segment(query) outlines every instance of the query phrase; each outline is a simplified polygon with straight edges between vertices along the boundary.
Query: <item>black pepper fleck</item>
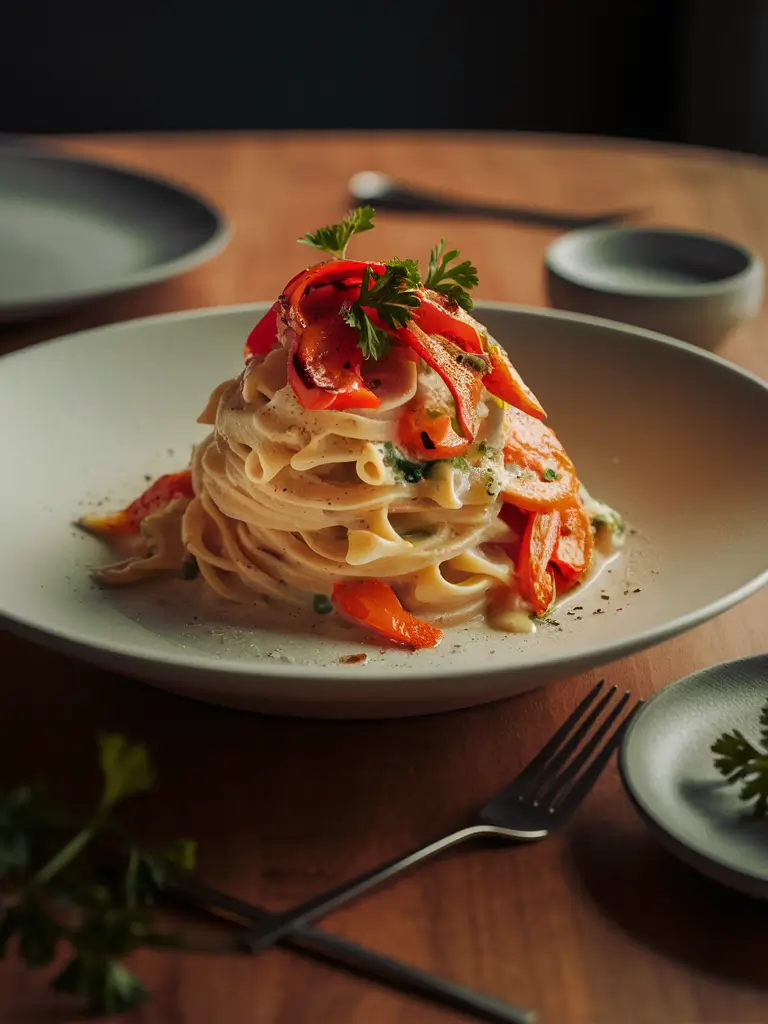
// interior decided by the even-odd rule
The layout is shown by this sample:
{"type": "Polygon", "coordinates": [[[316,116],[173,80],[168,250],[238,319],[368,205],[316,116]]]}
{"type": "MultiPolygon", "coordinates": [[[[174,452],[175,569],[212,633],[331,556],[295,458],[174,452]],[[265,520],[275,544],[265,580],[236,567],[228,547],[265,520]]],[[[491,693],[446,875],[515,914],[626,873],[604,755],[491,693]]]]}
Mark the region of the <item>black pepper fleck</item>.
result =
{"type": "Polygon", "coordinates": [[[603,610],[602,608],[598,608],[593,611],[594,616],[595,615],[600,614],[603,614],[603,610]]]}
{"type": "Polygon", "coordinates": [[[633,593],[639,593],[641,592],[641,588],[638,587],[633,590],[633,593]]]}

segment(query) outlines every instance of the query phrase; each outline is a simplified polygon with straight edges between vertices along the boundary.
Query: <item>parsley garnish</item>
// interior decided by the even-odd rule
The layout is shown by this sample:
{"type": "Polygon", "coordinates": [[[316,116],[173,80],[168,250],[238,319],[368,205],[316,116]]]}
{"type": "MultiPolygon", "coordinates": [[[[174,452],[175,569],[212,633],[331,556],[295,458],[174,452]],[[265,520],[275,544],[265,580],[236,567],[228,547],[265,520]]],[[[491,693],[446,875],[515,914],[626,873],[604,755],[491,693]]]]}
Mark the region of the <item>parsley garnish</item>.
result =
{"type": "Polygon", "coordinates": [[[359,298],[353,303],[345,302],[341,308],[341,315],[347,324],[357,329],[359,334],[359,346],[365,358],[376,360],[381,358],[389,348],[390,341],[386,332],[372,323],[364,308],[375,310],[381,320],[390,328],[394,330],[404,327],[412,317],[411,309],[420,306],[420,301],[415,291],[414,279],[418,280],[418,266],[414,260],[394,260],[386,264],[385,272],[377,275],[369,265],[364,271],[359,298]]]}
{"type": "Polygon", "coordinates": [[[551,468],[547,468],[542,475],[543,480],[548,481],[555,481],[560,478],[560,474],[555,470],[551,468]]]}
{"type": "Polygon", "coordinates": [[[313,233],[307,233],[296,241],[327,253],[339,259],[343,259],[346,254],[346,249],[353,235],[374,229],[375,210],[370,206],[362,206],[349,212],[340,223],[325,226],[318,229],[313,233]]]}
{"type": "Polygon", "coordinates": [[[140,947],[177,945],[180,937],[155,931],[147,910],[159,889],[175,876],[194,865],[195,846],[183,839],[150,853],[130,843],[109,876],[86,860],[86,850],[100,837],[119,835],[112,819],[115,806],[125,798],[153,787],[153,772],[145,746],[130,743],[120,735],[100,736],[100,760],[103,782],[101,798],[84,824],[72,832],[68,819],[39,791],[24,785],[0,796],[0,873],[5,887],[0,905],[0,958],[6,953],[11,940],[15,939],[19,956],[32,968],[49,967],[61,946],[67,946],[68,959],[50,983],[55,990],[81,997],[88,1011],[99,1016],[129,1010],[142,1003],[148,994],[141,981],[122,964],[122,958],[140,947]]]}
{"type": "Polygon", "coordinates": [[[427,288],[440,292],[468,311],[473,308],[473,303],[468,291],[478,285],[477,270],[468,259],[450,268],[449,264],[459,256],[458,250],[445,251],[446,243],[444,237],[430,253],[428,272],[425,283],[427,288]]]}
{"type": "Polygon", "coordinates": [[[714,764],[718,771],[732,784],[739,782],[743,783],[739,793],[739,798],[744,801],[755,801],[753,812],[756,817],[765,817],[768,813],[768,702],[765,703],[759,718],[761,748],[757,747],[747,740],[740,730],[734,728],[731,732],[722,734],[711,746],[712,752],[717,755],[714,764]]]}
{"type": "Polygon", "coordinates": [[[469,471],[470,466],[467,460],[464,456],[457,456],[451,458],[451,463],[453,467],[459,470],[464,471],[469,471]]]}

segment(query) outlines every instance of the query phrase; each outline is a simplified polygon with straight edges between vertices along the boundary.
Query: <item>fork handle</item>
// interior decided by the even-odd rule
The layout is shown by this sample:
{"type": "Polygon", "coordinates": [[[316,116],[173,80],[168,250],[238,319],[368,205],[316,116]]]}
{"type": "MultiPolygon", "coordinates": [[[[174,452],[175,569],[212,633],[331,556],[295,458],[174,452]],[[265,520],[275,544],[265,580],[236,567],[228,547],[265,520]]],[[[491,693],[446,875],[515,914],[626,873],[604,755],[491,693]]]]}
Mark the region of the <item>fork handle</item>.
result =
{"type": "Polygon", "coordinates": [[[495,835],[498,831],[493,826],[478,824],[451,833],[437,840],[417,848],[406,854],[395,858],[339,886],[281,913],[273,915],[267,923],[248,932],[243,939],[253,953],[264,950],[303,927],[352,901],[364,893],[432,857],[446,850],[473,839],[495,835]]]}

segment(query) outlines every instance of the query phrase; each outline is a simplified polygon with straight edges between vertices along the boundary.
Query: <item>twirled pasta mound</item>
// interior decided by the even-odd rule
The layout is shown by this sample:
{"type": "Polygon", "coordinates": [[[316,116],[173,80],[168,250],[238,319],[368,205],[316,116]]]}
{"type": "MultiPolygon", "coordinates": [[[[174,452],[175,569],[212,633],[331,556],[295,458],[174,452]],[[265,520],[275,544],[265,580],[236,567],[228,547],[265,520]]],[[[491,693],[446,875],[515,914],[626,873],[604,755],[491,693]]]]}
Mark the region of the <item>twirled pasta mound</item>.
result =
{"type": "Polygon", "coordinates": [[[406,607],[423,618],[455,622],[472,616],[484,607],[487,591],[495,585],[510,588],[515,566],[500,543],[510,532],[498,515],[503,413],[496,403],[485,404],[481,412],[484,453],[477,452],[476,465],[440,460],[430,473],[408,482],[409,467],[397,454],[398,421],[411,401],[433,402],[441,380],[401,351],[393,350],[380,372],[379,408],[362,411],[305,410],[286,382],[286,352],[281,346],[260,363],[251,362],[243,375],[217,389],[200,421],[212,423],[214,431],[195,453],[191,470],[195,495],[183,517],[183,540],[196,559],[202,575],[214,590],[235,601],[252,601],[255,593],[296,605],[311,603],[315,594],[331,594],[334,583],[351,579],[380,579],[392,584],[406,607]]]}
{"type": "Polygon", "coordinates": [[[104,535],[140,537],[126,559],[95,572],[101,582],[117,585],[191,564],[214,591],[233,602],[256,603],[262,600],[305,608],[311,613],[335,610],[377,634],[416,646],[434,646],[442,636],[440,629],[488,611],[498,627],[528,631],[530,617],[545,612],[558,594],[586,578],[592,564],[595,533],[600,525],[618,527],[618,517],[588,498],[565,451],[543,421],[544,411],[494,340],[446,291],[426,286],[403,261],[375,264],[336,259],[312,266],[295,277],[247,340],[245,369],[216,387],[199,419],[213,430],[194,452],[190,472],[162,478],[125,510],[110,517],[84,517],[81,524],[104,535]]]}

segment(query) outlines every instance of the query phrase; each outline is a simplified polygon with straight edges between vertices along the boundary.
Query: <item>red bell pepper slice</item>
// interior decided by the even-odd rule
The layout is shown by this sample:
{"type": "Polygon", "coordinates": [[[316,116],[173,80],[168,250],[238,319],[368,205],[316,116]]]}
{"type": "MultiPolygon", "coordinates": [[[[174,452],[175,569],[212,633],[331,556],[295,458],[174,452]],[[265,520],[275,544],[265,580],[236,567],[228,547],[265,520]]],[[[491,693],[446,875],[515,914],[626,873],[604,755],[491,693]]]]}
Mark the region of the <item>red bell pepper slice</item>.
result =
{"type": "Polygon", "coordinates": [[[105,536],[138,533],[142,520],[152,513],[161,510],[171,501],[177,498],[194,498],[194,493],[190,470],[185,470],[177,473],[163,475],[155,481],[137,498],[122,510],[105,516],[97,515],[87,515],[78,520],[80,526],[88,530],[105,536]]]}
{"type": "Polygon", "coordinates": [[[419,290],[418,295],[421,305],[413,311],[414,319],[427,334],[438,334],[456,342],[464,351],[481,355],[485,354],[487,346],[487,335],[482,326],[461,308],[439,293],[429,290],[419,290]]]}
{"type": "Polygon", "coordinates": [[[362,354],[358,345],[358,333],[336,316],[316,321],[300,332],[295,333],[288,360],[288,379],[301,405],[309,409],[323,409],[378,408],[380,400],[374,392],[365,385],[361,377],[362,354]]]}
{"type": "Polygon", "coordinates": [[[443,631],[420,620],[404,609],[391,587],[382,581],[374,579],[366,579],[333,584],[332,601],[339,614],[396,643],[417,648],[435,648],[443,638],[443,631]]]}
{"type": "Polygon", "coordinates": [[[462,350],[451,342],[437,335],[428,335],[412,320],[407,327],[390,332],[398,339],[408,345],[438,373],[448,387],[455,402],[457,419],[464,436],[472,441],[476,435],[478,426],[477,409],[483,389],[483,373],[461,360],[462,350]]]}
{"type": "Polygon", "coordinates": [[[499,344],[491,344],[487,352],[491,365],[491,372],[483,379],[487,390],[509,404],[514,406],[534,417],[542,420],[546,418],[546,413],[536,397],[524,382],[522,378],[511,362],[505,350],[499,344]]]}
{"type": "Polygon", "coordinates": [[[259,320],[250,333],[245,344],[244,355],[246,363],[256,356],[264,355],[277,345],[277,321],[280,309],[280,304],[277,300],[265,315],[259,320]]]}
{"type": "Polygon", "coordinates": [[[315,312],[323,314],[337,312],[345,296],[341,294],[345,287],[349,288],[360,286],[366,267],[370,266],[377,274],[383,273],[386,269],[383,263],[346,260],[331,260],[313,266],[294,277],[283,292],[283,296],[287,315],[296,328],[302,329],[308,326],[311,311],[310,297],[325,285],[329,288],[329,296],[338,295],[339,301],[335,308],[318,310],[315,312]]]}

